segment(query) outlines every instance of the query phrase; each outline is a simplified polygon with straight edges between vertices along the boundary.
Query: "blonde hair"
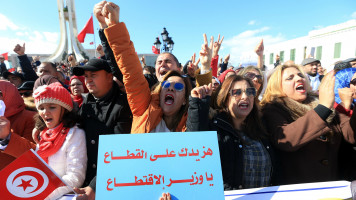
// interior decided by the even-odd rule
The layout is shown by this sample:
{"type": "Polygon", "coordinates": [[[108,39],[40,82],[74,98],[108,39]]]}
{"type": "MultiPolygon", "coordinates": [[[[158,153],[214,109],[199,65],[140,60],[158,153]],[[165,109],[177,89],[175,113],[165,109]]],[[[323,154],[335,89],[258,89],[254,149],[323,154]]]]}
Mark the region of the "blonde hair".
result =
{"type": "Polygon", "coordinates": [[[290,65],[280,65],[276,67],[274,71],[271,75],[268,81],[266,89],[262,99],[260,103],[263,107],[266,104],[271,102],[278,98],[283,97],[287,96],[286,95],[283,91],[282,84],[282,79],[283,71],[286,69],[290,68],[294,68],[301,72],[304,76],[306,85],[305,89],[309,94],[311,89],[309,86],[309,81],[305,74],[300,66],[293,64],[290,65]]]}

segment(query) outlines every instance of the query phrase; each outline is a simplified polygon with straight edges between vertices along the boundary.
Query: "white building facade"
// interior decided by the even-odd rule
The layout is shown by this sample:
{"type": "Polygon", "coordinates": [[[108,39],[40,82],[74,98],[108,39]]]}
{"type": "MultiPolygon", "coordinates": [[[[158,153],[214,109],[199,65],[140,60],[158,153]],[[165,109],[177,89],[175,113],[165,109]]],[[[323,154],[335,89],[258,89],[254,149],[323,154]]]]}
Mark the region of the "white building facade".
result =
{"type": "Polygon", "coordinates": [[[302,60],[308,57],[312,57],[321,61],[322,66],[328,70],[332,70],[335,62],[349,58],[356,57],[356,20],[351,20],[344,23],[330,26],[317,30],[310,31],[308,35],[306,36],[286,41],[269,46],[265,46],[264,57],[265,64],[268,69],[273,69],[277,53],[278,54],[282,63],[288,60],[293,60],[296,64],[300,64],[302,60]]]}

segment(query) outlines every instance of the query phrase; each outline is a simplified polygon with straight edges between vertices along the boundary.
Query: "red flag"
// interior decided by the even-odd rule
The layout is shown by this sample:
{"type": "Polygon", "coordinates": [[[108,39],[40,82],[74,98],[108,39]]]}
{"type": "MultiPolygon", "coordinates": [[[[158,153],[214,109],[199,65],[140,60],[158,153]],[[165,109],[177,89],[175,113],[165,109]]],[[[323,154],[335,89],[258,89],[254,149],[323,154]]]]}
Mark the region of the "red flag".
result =
{"type": "Polygon", "coordinates": [[[8,69],[8,72],[14,72],[15,70],[15,68],[12,68],[8,69]]]}
{"type": "Polygon", "coordinates": [[[57,188],[61,186],[65,186],[61,179],[55,174],[35,152],[31,149],[19,157],[0,172],[0,176],[2,180],[0,183],[1,199],[6,199],[17,200],[21,199],[32,200],[44,199],[50,194],[57,188]]]}
{"type": "Polygon", "coordinates": [[[92,15],[90,18],[83,29],[82,30],[78,35],[78,37],[77,37],[79,42],[82,43],[83,43],[85,38],[86,34],[94,34],[93,20],[92,15]]]}
{"type": "Polygon", "coordinates": [[[8,60],[8,52],[6,53],[0,54],[5,57],[3,58],[6,60],[8,60]]]}
{"type": "Polygon", "coordinates": [[[152,46],[152,52],[155,54],[160,54],[160,50],[158,49],[154,46],[152,46]]]}

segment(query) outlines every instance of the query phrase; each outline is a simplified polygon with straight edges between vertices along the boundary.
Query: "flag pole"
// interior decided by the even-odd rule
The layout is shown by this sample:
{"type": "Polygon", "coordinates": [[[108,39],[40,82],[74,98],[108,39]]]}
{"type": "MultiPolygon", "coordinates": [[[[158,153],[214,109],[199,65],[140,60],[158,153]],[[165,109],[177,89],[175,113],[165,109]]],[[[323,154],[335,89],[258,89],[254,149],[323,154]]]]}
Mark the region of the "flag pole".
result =
{"type": "MultiPolygon", "coordinates": [[[[97,58],[96,45],[95,35],[94,22],[93,25],[94,35],[93,33],[94,41],[94,48],[95,58],[97,58]]],[[[93,18],[93,13],[91,13],[91,14],[93,18]]]]}

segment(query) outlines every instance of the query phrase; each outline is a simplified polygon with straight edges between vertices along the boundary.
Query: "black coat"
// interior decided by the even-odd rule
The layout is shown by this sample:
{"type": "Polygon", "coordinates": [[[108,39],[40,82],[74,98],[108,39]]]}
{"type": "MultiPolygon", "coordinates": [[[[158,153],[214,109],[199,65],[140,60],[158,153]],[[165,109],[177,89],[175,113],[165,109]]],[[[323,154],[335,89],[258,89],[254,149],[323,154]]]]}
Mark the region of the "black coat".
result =
{"type": "Polygon", "coordinates": [[[0,63],[0,75],[3,76],[3,73],[7,71],[8,71],[6,67],[5,63],[0,63]]]}
{"type": "MultiPolygon", "coordinates": [[[[224,186],[224,190],[234,190],[243,188],[242,184],[243,170],[243,150],[244,146],[240,138],[231,124],[229,118],[228,114],[224,112],[219,113],[214,116],[212,120],[209,120],[209,108],[210,96],[206,96],[208,97],[204,99],[194,98],[190,97],[189,102],[188,116],[187,123],[187,132],[192,131],[217,131],[220,155],[221,164],[224,186]]],[[[275,161],[274,151],[269,143],[268,139],[262,141],[264,146],[269,153],[272,162],[272,166],[274,166],[276,162],[275,161]]],[[[272,167],[272,180],[273,176],[274,167],[272,167]]]]}
{"type": "Polygon", "coordinates": [[[80,108],[79,113],[81,117],[81,127],[85,130],[86,138],[88,161],[86,177],[84,184],[88,185],[91,180],[96,176],[97,159],[99,135],[130,133],[132,121],[132,114],[128,104],[126,94],[122,93],[119,89],[118,85],[113,81],[113,86],[106,96],[96,101],[92,94],[88,93],[83,101],[82,107],[80,108]]]}

